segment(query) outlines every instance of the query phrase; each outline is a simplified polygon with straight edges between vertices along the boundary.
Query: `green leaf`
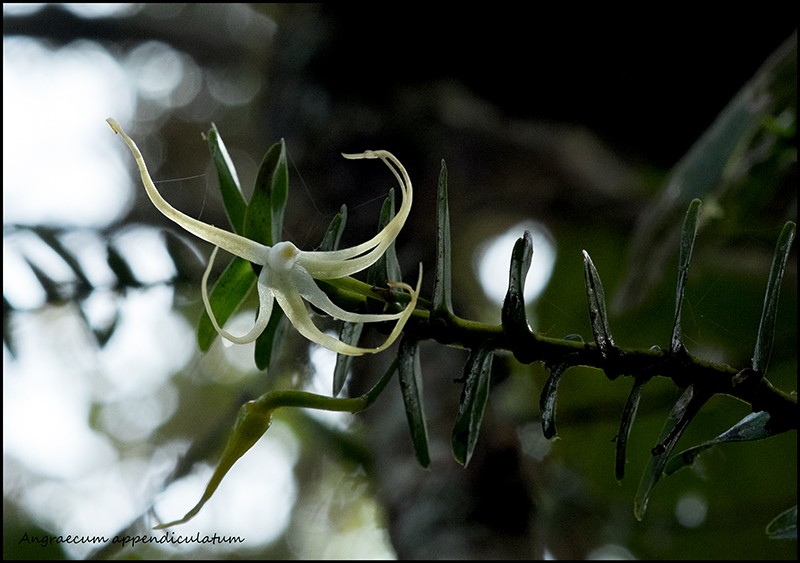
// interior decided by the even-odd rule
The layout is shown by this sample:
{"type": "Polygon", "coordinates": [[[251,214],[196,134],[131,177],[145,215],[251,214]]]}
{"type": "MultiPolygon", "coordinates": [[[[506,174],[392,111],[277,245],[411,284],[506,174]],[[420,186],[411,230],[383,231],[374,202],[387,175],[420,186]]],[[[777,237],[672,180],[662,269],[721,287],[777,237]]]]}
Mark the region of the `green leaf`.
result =
{"type": "Polygon", "coordinates": [[[262,371],[269,367],[273,353],[280,346],[280,342],[283,336],[286,323],[283,321],[285,317],[283,310],[277,306],[273,306],[272,312],[266,328],[257,338],[255,342],[254,360],[257,368],[262,371]]]}
{"type": "Polygon", "coordinates": [[[40,227],[33,227],[32,229],[40,239],[52,249],[69,267],[77,278],[79,283],[86,289],[94,287],[83,271],[83,268],[73,254],[65,248],[54,231],[52,229],[40,227]]]}
{"type": "Polygon", "coordinates": [[[614,348],[614,342],[612,337],[610,331],[606,309],[605,296],[599,275],[587,251],[583,249],[585,281],[587,290],[590,320],[596,343],[603,359],[608,359],[614,348]]]}
{"type": "Polygon", "coordinates": [[[693,199],[686,214],[681,235],[677,286],[676,291],[676,299],[674,323],[670,346],[670,351],[674,353],[685,350],[682,340],[681,313],[690,262],[696,236],[701,204],[700,199],[693,199]]]}
{"type": "MultiPolygon", "coordinates": [[[[62,294],[61,285],[40,268],[27,257],[23,257],[25,261],[45,292],[47,303],[56,303],[60,301],[65,297],[62,294]]],[[[127,267],[127,265],[117,253],[116,255],[125,267],[127,267]]]]}
{"type": "Polygon", "coordinates": [[[430,464],[427,429],[423,405],[421,368],[419,359],[418,342],[405,336],[400,344],[398,354],[398,367],[400,387],[411,435],[413,445],[418,462],[423,468],[427,468],[430,464]]]}
{"type": "MultiPolygon", "coordinates": [[[[333,375],[333,397],[338,396],[344,386],[347,376],[350,372],[354,358],[354,356],[349,355],[337,354],[333,375]]],[[[364,327],[364,323],[343,322],[339,334],[339,339],[346,344],[357,346],[364,327]]]]}
{"type": "Polygon", "coordinates": [[[130,266],[125,259],[119,252],[113,244],[107,244],[107,262],[118,281],[116,286],[125,288],[136,287],[140,287],[141,284],[134,274],[130,266]]]}
{"type": "Polygon", "coordinates": [[[773,436],[778,433],[770,423],[770,414],[764,411],[749,414],[723,433],[708,441],[683,451],[670,459],[665,468],[664,473],[668,475],[672,474],[684,467],[692,465],[698,456],[703,452],[718,444],[728,442],[754,441],[763,439],[773,436]]]}
{"type": "MultiPolygon", "coordinates": [[[[385,253],[369,268],[367,275],[367,283],[376,287],[384,287],[388,281],[402,281],[400,268],[396,253],[394,241],[387,249],[385,253]]],[[[392,219],[395,215],[394,196],[394,189],[390,189],[389,195],[384,201],[381,211],[378,224],[378,231],[382,230],[392,219]]]]}
{"type": "Polygon", "coordinates": [[[347,218],[347,209],[345,205],[342,205],[339,212],[334,216],[318,248],[321,251],[330,251],[338,249],[343,231],[345,227],[347,218]]]}
{"type": "Polygon", "coordinates": [[[269,148],[263,159],[255,183],[254,191],[246,211],[244,225],[244,236],[266,245],[271,246],[281,240],[283,225],[283,219],[288,193],[288,170],[286,158],[285,144],[283,140],[269,148]]]}
{"type": "MultiPolygon", "coordinates": [[[[333,218],[318,248],[321,251],[328,251],[337,250],[346,224],[347,214],[346,206],[342,205],[339,212],[333,218]]],[[[344,386],[347,376],[351,369],[354,357],[349,355],[337,354],[333,375],[333,386],[332,393],[334,397],[338,396],[344,386]]],[[[346,344],[357,345],[363,330],[363,323],[342,322],[339,334],[339,339],[346,344]]]]}
{"type": "Polygon", "coordinates": [[[543,434],[547,439],[553,439],[556,435],[555,415],[557,392],[563,373],[571,366],[567,363],[561,363],[549,367],[550,373],[540,396],[540,415],[543,434]]]}
{"type": "Polygon", "coordinates": [[[753,370],[762,375],[766,373],[770,354],[773,346],[777,307],[782,280],[796,230],[796,224],[790,221],[786,223],[777,242],[770,273],[758,333],[752,364],[753,370]]]}
{"type": "Polygon", "coordinates": [[[618,432],[615,440],[616,444],[615,474],[618,481],[622,481],[624,477],[625,466],[626,462],[626,449],[631,429],[637,413],[641,397],[645,384],[649,381],[649,377],[645,376],[638,376],[634,378],[634,383],[625,405],[618,432]]]}
{"type": "Polygon", "coordinates": [[[442,160],[437,193],[437,239],[436,272],[433,288],[432,312],[445,316],[453,316],[451,289],[451,241],[447,178],[447,170],[444,159],[442,160]]]}
{"type": "Polygon", "coordinates": [[[210,151],[218,176],[219,184],[225,210],[234,231],[238,234],[244,234],[245,219],[247,204],[243,195],[238,176],[228,152],[215,124],[213,122],[207,136],[210,151]]]}
{"type": "Polygon", "coordinates": [[[710,397],[712,393],[699,389],[693,384],[688,386],[674,406],[662,430],[658,443],[651,453],[651,457],[641,479],[634,502],[634,515],[640,522],[643,518],[653,489],[660,478],[669,457],[681,435],[693,418],[710,397]]]}
{"type": "Polygon", "coordinates": [[[200,254],[194,245],[189,242],[187,238],[177,234],[171,230],[165,230],[161,233],[164,239],[165,247],[172,261],[177,273],[175,277],[179,280],[194,283],[202,277],[203,269],[203,260],[200,254]]]}
{"type": "Polygon", "coordinates": [[[766,534],[772,539],[797,539],[797,505],[780,514],[769,523],[766,528],[766,534]]]}
{"type": "Polygon", "coordinates": [[[522,363],[530,363],[535,357],[536,338],[528,323],[524,297],[524,289],[526,277],[531,265],[533,252],[533,244],[530,232],[526,230],[521,238],[517,240],[512,251],[509,274],[509,282],[501,313],[501,319],[503,330],[516,359],[522,363]]]}
{"type": "Polygon", "coordinates": [[[3,341],[10,353],[12,357],[16,359],[18,356],[18,351],[16,341],[15,332],[12,325],[12,314],[15,310],[11,303],[6,298],[4,294],[3,299],[3,341]]]}
{"type": "Polygon", "coordinates": [[[482,420],[489,397],[493,352],[484,346],[471,352],[465,367],[465,381],[457,415],[452,434],[452,448],[455,459],[461,464],[466,467],[472,457],[478,438],[482,420]]]}
{"type": "MultiPolygon", "coordinates": [[[[222,273],[210,291],[209,296],[211,307],[220,326],[224,326],[227,321],[239,308],[256,282],[257,278],[249,262],[236,256],[222,273]]],[[[200,350],[206,353],[217,335],[217,333],[205,311],[198,324],[197,339],[200,350]]]]}

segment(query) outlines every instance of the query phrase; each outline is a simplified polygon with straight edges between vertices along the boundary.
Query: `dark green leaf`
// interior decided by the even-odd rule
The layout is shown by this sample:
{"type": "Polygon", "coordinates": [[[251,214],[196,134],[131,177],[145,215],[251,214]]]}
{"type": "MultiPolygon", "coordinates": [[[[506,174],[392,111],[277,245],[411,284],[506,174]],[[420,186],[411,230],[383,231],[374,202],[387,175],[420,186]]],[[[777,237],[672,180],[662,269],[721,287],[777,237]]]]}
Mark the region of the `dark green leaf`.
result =
{"type": "Polygon", "coordinates": [[[434,280],[432,310],[441,315],[448,316],[453,315],[451,289],[451,245],[447,177],[446,161],[442,160],[437,193],[437,240],[436,273],[434,280]]]}
{"type": "Polygon", "coordinates": [[[345,205],[342,205],[339,212],[333,218],[318,248],[321,251],[330,251],[338,249],[343,231],[345,227],[347,218],[347,209],[345,205]]]}
{"type": "Polygon", "coordinates": [[[465,381],[455,424],[452,433],[452,448],[455,459],[466,468],[472,456],[478,439],[481,424],[487,402],[489,397],[493,352],[487,348],[479,348],[471,352],[465,367],[465,381]]]}
{"type": "MultiPolygon", "coordinates": [[[[224,326],[225,322],[232,316],[244,301],[257,279],[250,262],[236,256],[220,276],[209,293],[209,299],[211,307],[220,326],[224,326]]],[[[217,334],[207,314],[204,312],[198,325],[197,339],[200,350],[206,353],[217,334]]]]}
{"type": "Polygon", "coordinates": [[[239,234],[244,234],[245,219],[247,204],[243,195],[239,180],[234,166],[223,141],[214,123],[208,133],[208,143],[211,154],[218,176],[221,193],[225,210],[234,231],[239,234]]]}
{"type": "Polygon", "coordinates": [[[400,386],[415,453],[417,460],[422,467],[427,468],[430,464],[427,429],[423,405],[422,381],[418,347],[418,342],[405,336],[401,342],[398,353],[398,366],[400,386]]]}
{"type": "MultiPolygon", "coordinates": [[[[369,268],[367,275],[367,283],[376,287],[385,287],[387,281],[402,281],[400,268],[396,253],[395,246],[393,242],[387,249],[385,253],[369,268]]],[[[394,196],[394,189],[390,189],[389,194],[383,204],[379,218],[378,231],[382,230],[392,219],[395,215],[394,196]]]]}
{"type": "Polygon", "coordinates": [[[683,451],[670,459],[665,467],[664,474],[669,475],[684,467],[692,465],[698,456],[706,450],[720,443],[729,442],[751,441],[765,439],[777,433],[770,423],[770,414],[764,411],[749,414],[723,433],[708,441],[683,451]]]}
{"type": "Polygon", "coordinates": [[[74,255],[65,248],[54,231],[51,229],[39,227],[34,227],[33,230],[42,241],[46,244],[67,264],[83,287],[88,288],[92,287],[91,283],[84,273],[82,267],[74,255]]]}
{"type": "MultiPolygon", "coordinates": [[[[336,362],[333,375],[333,396],[337,397],[342,390],[347,377],[351,369],[354,356],[349,355],[337,354],[336,362]]],[[[339,339],[346,344],[357,346],[364,327],[364,323],[359,323],[343,322],[339,334],[339,339]]]]}
{"type": "Polygon", "coordinates": [[[271,246],[280,241],[282,237],[284,211],[288,195],[288,170],[286,158],[285,144],[283,139],[268,150],[262,161],[256,180],[253,194],[245,215],[244,230],[244,236],[266,245],[271,246]]]}
{"type": "Polygon", "coordinates": [[[203,260],[195,246],[184,237],[175,233],[170,230],[164,230],[162,233],[165,243],[165,247],[172,261],[177,273],[177,279],[193,283],[202,277],[203,269],[203,260]]]}
{"type": "Polygon", "coordinates": [[[685,216],[681,237],[678,273],[678,279],[676,291],[676,300],[673,330],[669,350],[673,353],[683,350],[681,323],[681,313],[690,262],[696,236],[701,203],[700,199],[693,199],[685,216]]]}
{"type": "Polygon", "coordinates": [[[584,269],[588,300],[590,319],[593,332],[598,348],[603,358],[607,359],[612,352],[614,346],[614,342],[610,332],[605,302],[605,297],[601,281],[598,273],[587,251],[584,249],[584,269]]]}
{"type": "Polygon", "coordinates": [[[797,539],[797,505],[780,514],[769,523],[766,528],[766,534],[772,539],[797,539]]]}
{"type": "Polygon", "coordinates": [[[550,373],[540,396],[540,412],[543,435],[548,439],[553,439],[556,435],[555,415],[557,392],[561,377],[570,364],[565,363],[549,366],[550,373]]]}
{"type": "Polygon", "coordinates": [[[622,481],[624,477],[625,466],[626,462],[626,451],[627,443],[633,423],[635,419],[644,386],[650,379],[645,376],[638,376],[634,379],[634,383],[625,405],[618,432],[616,438],[616,451],[615,474],[618,481],[622,481]]]}
{"type": "Polygon", "coordinates": [[[16,340],[12,325],[12,313],[14,312],[14,308],[4,295],[3,300],[3,341],[13,358],[17,357],[17,352],[16,340]]]}
{"type": "Polygon", "coordinates": [[[530,363],[535,357],[534,351],[536,339],[528,324],[524,298],[524,289],[526,277],[531,265],[533,250],[533,242],[529,231],[525,231],[523,237],[517,240],[512,251],[510,266],[508,289],[503,304],[501,315],[503,330],[516,359],[522,363],[530,363]]]}
{"type": "Polygon", "coordinates": [[[781,285],[792,242],[795,236],[796,226],[795,222],[787,222],[782,231],[777,243],[768,282],[758,334],[752,364],[753,370],[762,375],[766,372],[773,344],[777,307],[781,285]]]}
{"type": "Polygon", "coordinates": [[[60,301],[65,297],[62,294],[62,288],[60,284],[47,274],[44,270],[40,268],[28,258],[24,257],[25,262],[27,263],[32,272],[39,282],[46,294],[46,301],[49,303],[55,303],[60,301]]]}
{"type": "Polygon", "coordinates": [[[117,278],[119,287],[127,288],[132,287],[139,287],[141,284],[134,274],[128,263],[115,247],[113,244],[107,244],[107,263],[114,274],[117,278]]]}
{"type": "Polygon", "coordinates": [[[118,307],[114,307],[113,313],[100,316],[91,312],[91,308],[87,306],[87,301],[83,301],[78,308],[78,310],[85,323],[91,330],[98,344],[101,348],[105,346],[113,335],[121,319],[120,311],[118,307]]]}
{"type": "Polygon", "coordinates": [[[285,324],[283,321],[285,317],[281,308],[274,305],[266,328],[257,338],[255,344],[254,358],[256,366],[259,370],[264,370],[268,368],[270,364],[273,352],[279,347],[284,332],[285,324]]]}
{"type": "MultiPolygon", "coordinates": [[[[324,251],[330,251],[338,249],[343,231],[346,225],[347,213],[346,205],[342,205],[339,212],[333,218],[318,249],[324,251]]],[[[338,396],[344,386],[347,376],[351,369],[354,356],[337,354],[336,362],[333,375],[333,388],[332,393],[334,397],[338,396]]],[[[357,323],[343,322],[340,329],[339,338],[342,342],[356,346],[363,331],[363,323],[357,323]]]]}
{"type": "Polygon", "coordinates": [[[658,443],[651,453],[651,457],[641,479],[636,495],[634,505],[634,514],[638,521],[643,519],[652,491],[662,474],[667,461],[681,435],[693,418],[710,397],[711,393],[701,390],[696,390],[694,384],[688,386],[674,406],[662,430],[658,443]]]}

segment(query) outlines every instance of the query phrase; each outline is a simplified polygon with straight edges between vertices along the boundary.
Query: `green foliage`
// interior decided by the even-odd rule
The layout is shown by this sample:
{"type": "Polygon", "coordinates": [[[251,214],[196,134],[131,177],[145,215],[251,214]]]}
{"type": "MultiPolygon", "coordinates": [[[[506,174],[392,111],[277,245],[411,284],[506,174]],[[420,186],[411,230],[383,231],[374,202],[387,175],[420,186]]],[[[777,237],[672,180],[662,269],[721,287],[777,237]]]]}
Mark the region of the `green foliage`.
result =
{"type": "MultiPolygon", "coordinates": [[[[539,398],[543,436],[556,438],[556,407],[560,386],[570,369],[585,366],[603,371],[609,380],[631,376],[633,384],[622,412],[616,436],[615,476],[624,479],[628,444],[646,385],[657,377],[665,378],[683,392],[670,411],[648,459],[634,498],[634,515],[641,521],[660,479],[694,463],[702,452],[723,444],[767,439],[797,429],[797,399],[773,387],[766,377],[778,319],[778,299],[796,228],[794,221],[786,222],[775,248],[751,365],[739,369],[693,356],[687,349],[682,321],[690,268],[701,223],[701,207],[715,217],[732,181],[731,162],[747,148],[757,135],[783,134],[766,118],[797,103],[778,86],[793,55],[782,50],[733,101],[669,176],[665,190],[636,231],[629,270],[616,303],[622,308],[644,300],[643,291],[654,284],[650,276],[677,245],[678,263],[673,323],[668,350],[655,346],[645,349],[621,346],[612,337],[603,281],[588,251],[583,249],[583,271],[593,343],[577,337],[552,338],[531,329],[523,291],[534,253],[531,235],[525,231],[513,247],[509,268],[509,278],[499,326],[463,319],[453,312],[451,246],[447,165],[442,161],[437,193],[436,263],[431,301],[420,300],[390,367],[369,392],[357,398],[340,398],[354,357],[338,355],[331,398],[293,390],[270,391],[243,405],[214,473],[200,501],[182,518],[158,528],[184,523],[198,513],[230,469],[270,427],[274,410],[287,407],[359,412],[371,406],[397,372],[413,448],[420,467],[431,463],[423,395],[420,343],[426,340],[470,351],[461,380],[464,384],[450,440],[455,460],[466,467],[473,456],[491,392],[492,363],[497,352],[510,352],[520,364],[542,363],[550,372],[539,398]],[[701,411],[714,396],[731,396],[750,405],[752,412],[713,438],[673,455],[677,444],[701,411]],[[770,95],[766,105],[753,105],[753,93],[770,95]],[[688,201],[681,228],[676,227],[676,209],[683,213],[688,201]]],[[[250,202],[244,198],[237,174],[217,127],[212,124],[207,138],[226,212],[233,231],[270,246],[280,241],[290,182],[283,140],[271,146],[261,163],[250,202]]],[[[393,245],[368,272],[366,283],[349,278],[324,281],[318,285],[341,307],[363,309],[375,306],[392,310],[409,297],[385,287],[402,279],[393,245]]],[[[257,280],[253,265],[237,257],[226,266],[211,291],[210,305],[222,325],[244,305],[257,280]]],[[[34,231],[74,273],[74,293],[68,294],[63,285],[31,260],[29,266],[51,302],[82,298],[94,288],[77,260],[61,243],[57,233],[41,229],[34,231]]],[[[267,370],[288,326],[279,307],[275,307],[266,329],[255,343],[255,366],[267,370]]],[[[106,259],[122,290],[141,286],[125,257],[109,242],[106,259]]],[[[170,234],[165,241],[180,277],[197,279],[183,240],[170,234]]],[[[766,533],[773,538],[796,537],[796,506],[767,524],[766,533]]],[[[331,222],[319,248],[336,250],[346,225],[347,211],[344,205],[331,222]]],[[[207,352],[217,334],[205,313],[196,328],[199,348],[207,352]]],[[[338,334],[342,342],[357,345],[365,326],[359,323],[343,323],[338,334]]],[[[384,203],[378,223],[379,231],[394,218],[393,192],[384,203]]],[[[117,324],[93,328],[101,347],[111,337],[117,324]]],[[[4,328],[8,326],[13,306],[4,298],[4,328]]],[[[4,342],[13,351],[11,331],[4,329],[4,342]]]]}

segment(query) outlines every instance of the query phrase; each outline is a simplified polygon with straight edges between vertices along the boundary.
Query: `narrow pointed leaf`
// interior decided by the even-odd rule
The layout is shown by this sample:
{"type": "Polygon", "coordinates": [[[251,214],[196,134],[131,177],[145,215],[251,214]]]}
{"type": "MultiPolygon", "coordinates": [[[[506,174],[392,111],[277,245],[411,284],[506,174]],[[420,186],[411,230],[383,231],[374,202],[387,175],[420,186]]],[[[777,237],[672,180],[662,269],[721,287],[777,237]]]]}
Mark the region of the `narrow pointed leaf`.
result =
{"type": "Polygon", "coordinates": [[[782,280],[796,230],[796,224],[790,221],[786,223],[777,242],[770,273],[764,302],[752,364],[753,370],[762,375],[766,372],[773,344],[776,319],[777,307],[782,280]]]}
{"type": "Polygon", "coordinates": [[[634,514],[638,521],[643,519],[653,489],[659,480],[669,457],[681,435],[693,418],[710,397],[711,393],[701,390],[696,390],[694,384],[688,386],[673,408],[663,428],[657,445],[651,453],[651,457],[641,479],[634,502],[634,514]]]}
{"type": "MultiPolygon", "coordinates": [[[[377,287],[385,287],[388,281],[402,281],[400,268],[396,253],[395,246],[393,242],[387,249],[385,253],[369,269],[367,275],[367,283],[377,287]]],[[[390,189],[390,193],[384,201],[379,218],[378,231],[382,230],[392,219],[395,215],[394,194],[394,189],[390,189]]]]}
{"type": "Polygon", "coordinates": [[[694,199],[690,204],[684,220],[680,244],[679,260],[674,323],[670,346],[670,352],[675,353],[683,349],[681,322],[681,313],[690,262],[696,236],[701,204],[701,199],[694,199]]]}
{"type": "Polygon", "coordinates": [[[12,325],[12,314],[15,310],[4,294],[3,299],[3,342],[13,358],[18,358],[18,352],[15,335],[12,325]]]}
{"type": "Polygon", "coordinates": [[[432,311],[440,315],[449,316],[453,315],[451,289],[451,243],[447,178],[447,170],[444,159],[442,160],[437,195],[437,239],[436,272],[433,289],[432,311]]]}
{"type": "Polygon", "coordinates": [[[247,206],[236,171],[225,145],[214,123],[213,122],[207,136],[210,152],[217,172],[224,208],[234,231],[238,234],[244,234],[245,216],[247,206]]]}
{"type": "MultiPolygon", "coordinates": [[[[212,288],[209,294],[209,300],[213,311],[220,326],[224,326],[225,322],[238,310],[250,291],[255,285],[257,278],[249,262],[236,256],[222,273],[212,288]]],[[[199,349],[204,352],[208,350],[217,334],[206,312],[204,312],[198,325],[197,338],[199,349]]]]}
{"type": "Polygon", "coordinates": [[[583,250],[585,280],[587,291],[590,319],[595,340],[602,357],[606,360],[614,349],[614,342],[611,334],[606,310],[605,297],[602,284],[598,273],[587,251],[583,250]]]}
{"type": "Polygon", "coordinates": [[[171,230],[163,230],[162,234],[167,252],[169,255],[177,272],[176,276],[178,280],[194,283],[199,279],[201,279],[204,268],[202,258],[196,247],[184,237],[175,233],[171,230]]]}
{"type": "Polygon", "coordinates": [[[501,315],[503,330],[516,359],[522,363],[530,363],[535,357],[536,338],[528,324],[524,298],[524,289],[526,277],[531,265],[533,252],[533,242],[529,231],[525,231],[523,237],[517,240],[512,251],[509,275],[509,283],[502,309],[501,315]]]}
{"type": "Polygon", "coordinates": [[[279,307],[273,307],[268,324],[264,331],[258,336],[255,342],[254,359],[256,366],[259,370],[265,370],[269,367],[274,351],[279,348],[286,324],[284,311],[279,307]]]}
{"type": "Polygon", "coordinates": [[[88,306],[88,301],[79,302],[78,310],[86,325],[92,331],[97,343],[101,348],[105,346],[113,335],[121,319],[121,314],[119,308],[115,306],[112,314],[93,314],[93,309],[88,306]]]}
{"type": "Polygon", "coordinates": [[[346,225],[347,215],[347,210],[346,205],[342,205],[339,212],[334,216],[330,223],[321,243],[317,249],[321,251],[330,251],[338,249],[343,232],[346,225]]]}
{"type": "Polygon", "coordinates": [[[41,240],[47,244],[67,265],[72,271],[82,286],[86,288],[91,288],[92,284],[85,274],[81,265],[73,254],[65,248],[54,231],[51,229],[39,227],[34,227],[33,230],[41,240]]]}
{"type": "MultiPolygon", "coordinates": [[[[333,218],[327,230],[319,247],[319,251],[330,251],[337,250],[346,224],[347,214],[346,206],[342,205],[339,212],[333,218]]],[[[333,375],[333,386],[332,393],[334,397],[338,396],[343,388],[351,368],[354,356],[337,354],[333,375]]],[[[363,323],[342,322],[339,334],[339,339],[346,344],[357,345],[363,330],[363,323]]]]}
{"type": "Polygon", "coordinates": [[[797,505],[780,514],[769,523],[766,528],[766,534],[772,539],[797,539],[797,505]]]}
{"type": "Polygon", "coordinates": [[[548,439],[554,438],[557,434],[555,420],[555,416],[557,392],[562,376],[570,365],[566,363],[561,363],[549,367],[550,373],[540,396],[540,413],[543,435],[548,439]]]}
{"type": "Polygon", "coordinates": [[[398,367],[400,386],[416,458],[422,467],[427,468],[430,464],[427,428],[424,412],[423,403],[421,370],[418,347],[418,342],[406,337],[401,342],[398,353],[398,367]]]}
{"type": "MultiPolygon", "coordinates": [[[[346,381],[347,376],[350,372],[354,358],[354,356],[349,355],[337,354],[333,375],[333,396],[337,397],[342,390],[346,381]]],[[[344,343],[350,345],[357,346],[364,327],[364,323],[343,322],[339,334],[339,339],[344,343]]]]}
{"type": "Polygon", "coordinates": [[[285,142],[281,140],[269,149],[263,159],[257,176],[253,193],[245,215],[244,230],[244,236],[266,245],[271,246],[280,241],[283,228],[283,219],[288,193],[288,168],[286,159],[285,142]]]}
{"type": "Polygon", "coordinates": [[[633,423],[635,419],[643,390],[645,385],[650,379],[646,376],[642,376],[634,378],[634,383],[625,405],[618,432],[616,438],[616,451],[615,474],[618,481],[622,481],[624,477],[627,443],[633,423]]]}
{"type": "Polygon", "coordinates": [[[126,288],[131,287],[140,287],[141,283],[135,276],[130,266],[123,256],[119,252],[112,243],[107,246],[107,263],[118,280],[118,286],[126,288]]]}
{"type": "Polygon", "coordinates": [[[481,424],[487,403],[489,398],[493,352],[486,348],[479,348],[471,352],[465,367],[465,381],[457,416],[452,433],[452,448],[455,459],[466,468],[472,456],[478,439],[481,424]]]}
{"type": "Polygon", "coordinates": [[[24,256],[24,259],[44,291],[45,291],[46,299],[47,303],[55,303],[60,301],[65,297],[62,293],[62,289],[61,284],[55,280],[28,258],[24,256]]]}
{"type": "Polygon", "coordinates": [[[778,433],[770,423],[770,414],[764,411],[749,414],[730,428],[716,437],[708,441],[683,451],[671,458],[665,467],[664,473],[669,475],[684,467],[692,465],[698,456],[703,452],[721,443],[730,442],[752,441],[764,439],[773,436],[778,433]]]}

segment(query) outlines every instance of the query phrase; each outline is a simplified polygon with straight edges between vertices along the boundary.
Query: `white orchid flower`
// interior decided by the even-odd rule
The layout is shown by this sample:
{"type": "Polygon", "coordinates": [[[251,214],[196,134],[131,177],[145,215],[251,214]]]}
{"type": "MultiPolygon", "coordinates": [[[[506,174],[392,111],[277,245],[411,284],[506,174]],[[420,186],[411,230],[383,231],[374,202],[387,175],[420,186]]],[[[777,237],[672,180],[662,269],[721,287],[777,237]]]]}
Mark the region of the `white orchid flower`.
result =
{"type": "Polygon", "coordinates": [[[361,314],[348,311],[337,306],[317,285],[313,279],[326,280],[347,277],[365,269],[377,262],[397,237],[409,214],[413,197],[412,185],[406,170],[396,157],[384,150],[368,151],[358,154],[342,154],[347,159],[381,159],[398,179],[402,195],[402,201],[396,216],[373,238],[354,247],[331,251],[302,251],[290,242],[280,242],[271,247],[195,219],[174,208],[161,195],[152,180],[139,148],[114,119],[108,118],[108,122],[114,132],[123,138],[136,160],[144,187],[151,201],[161,213],[189,232],[215,246],[202,280],[202,295],[206,310],[214,327],[221,336],[234,343],[242,344],[253,342],[266,328],[272,311],[273,301],[277,302],[295,328],[308,339],[337,353],[356,356],[368,353],[377,353],[387,348],[396,340],[416,306],[421,280],[421,270],[416,289],[402,282],[389,282],[390,287],[403,288],[411,297],[402,312],[390,314],[361,314]],[[219,325],[211,308],[208,296],[207,284],[218,247],[262,267],[257,282],[259,306],[254,327],[244,336],[233,336],[219,325]],[[375,348],[354,347],[322,331],[312,322],[304,300],[336,319],[358,323],[397,321],[392,331],[383,344],[375,348]]]}

